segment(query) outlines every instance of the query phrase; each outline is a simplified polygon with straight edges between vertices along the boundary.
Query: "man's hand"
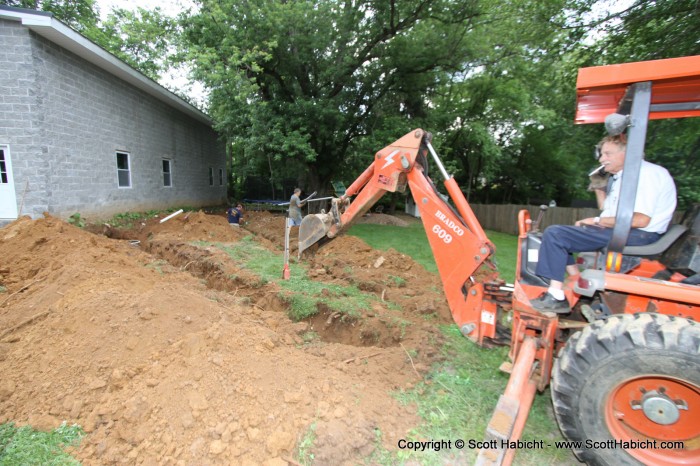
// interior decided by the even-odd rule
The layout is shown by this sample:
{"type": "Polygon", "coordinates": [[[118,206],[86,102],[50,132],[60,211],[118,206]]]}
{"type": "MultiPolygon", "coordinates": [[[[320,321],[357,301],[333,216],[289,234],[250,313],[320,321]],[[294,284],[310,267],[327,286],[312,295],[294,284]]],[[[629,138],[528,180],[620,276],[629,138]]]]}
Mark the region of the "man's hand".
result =
{"type": "Polygon", "coordinates": [[[587,225],[594,226],[592,225],[597,225],[600,224],[595,221],[598,219],[598,222],[600,221],[600,217],[592,217],[590,218],[586,218],[576,221],[574,225],[577,226],[583,226],[587,225]]]}
{"type": "Polygon", "coordinates": [[[589,177],[590,183],[587,189],[588,191],[601,190],[607,190],[608,181],[610,174],[606,172],[601,173],[597,172],[589,177]]]}

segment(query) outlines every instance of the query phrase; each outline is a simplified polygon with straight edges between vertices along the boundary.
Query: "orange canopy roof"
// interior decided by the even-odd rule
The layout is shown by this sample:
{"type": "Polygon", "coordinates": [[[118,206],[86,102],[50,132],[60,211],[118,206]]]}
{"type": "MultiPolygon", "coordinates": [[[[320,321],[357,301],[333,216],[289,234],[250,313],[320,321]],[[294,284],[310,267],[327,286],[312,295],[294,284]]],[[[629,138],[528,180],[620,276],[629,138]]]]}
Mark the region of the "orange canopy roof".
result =
{"type": "Polygon", "coordinates": [[[580,68],[577,81],[577,102],[575,122],[581,124],[604,122],[606,116],[616,112],[630,84],[648,81],[652,81],[652,91],[650,119],[676,118],[696,116],[700,116],[700,55],[686,57],[593,67],[580,68]]]}

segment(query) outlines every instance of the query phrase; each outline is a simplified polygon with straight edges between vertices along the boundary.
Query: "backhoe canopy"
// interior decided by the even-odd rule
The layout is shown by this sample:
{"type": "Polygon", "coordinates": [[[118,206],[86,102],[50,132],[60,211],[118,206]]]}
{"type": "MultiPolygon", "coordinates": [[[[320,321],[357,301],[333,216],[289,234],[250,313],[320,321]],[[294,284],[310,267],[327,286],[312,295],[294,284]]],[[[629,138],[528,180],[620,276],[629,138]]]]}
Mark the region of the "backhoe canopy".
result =
{"type": "Polygon", "coordinates": [[[629,115],[632,100],[629,91],[631,83],[651,82],[652,92],[649,115],[649,119],[678,118],[696,116],[700,116],[700,56],[686,57],[583,68],[579,70],[577,82],[577,101],[575,122],[579,124],[603,123],[608,115],[615,113],[629,115]]]}

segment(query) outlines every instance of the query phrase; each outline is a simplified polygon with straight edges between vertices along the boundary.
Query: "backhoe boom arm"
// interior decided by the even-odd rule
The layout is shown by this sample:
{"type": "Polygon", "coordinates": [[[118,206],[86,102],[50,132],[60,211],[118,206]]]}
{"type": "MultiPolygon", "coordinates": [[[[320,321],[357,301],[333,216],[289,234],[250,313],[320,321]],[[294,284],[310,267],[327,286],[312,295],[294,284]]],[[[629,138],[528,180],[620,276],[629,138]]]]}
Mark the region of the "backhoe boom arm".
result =
{"type": "Polygon", "coordinates": [[[486,235],[458,186],[452,177],[448,177],[430,143],[430,134],[418,128],[376,153],[374,161],[350,186],[343,197],[334,200],[331,213],[305,217],[300,232],[300,252],[323,237],[333,238],[346,228],[356,219],[363,215],[387,192],[404,192],[408,185],[419,211],[442,281],[447,300],[454,320],[464,334],[479,344],[483,344],[485,338],[496,338],[497,304],[485,296],[484,283],[496,279],[496,273],[490,262],[484,264],[494,252],[495,248],[486,235]],[[445,177],[445,186],[455,206],[450,206],[438,192],[426,174],[427,158],[432,155],[445,177]]]}

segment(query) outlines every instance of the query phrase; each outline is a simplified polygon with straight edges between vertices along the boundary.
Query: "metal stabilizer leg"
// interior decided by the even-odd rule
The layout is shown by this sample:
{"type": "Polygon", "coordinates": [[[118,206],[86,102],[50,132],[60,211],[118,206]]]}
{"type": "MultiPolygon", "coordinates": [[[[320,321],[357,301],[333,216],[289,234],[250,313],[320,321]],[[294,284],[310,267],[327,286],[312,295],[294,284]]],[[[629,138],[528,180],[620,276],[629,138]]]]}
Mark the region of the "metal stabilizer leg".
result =
{"type": "Polygon", "coordinates": [[[531,378],[537,347],[535,338],[526,337],[522,345],[513,367],[509,381],[504,393],[500,398],[486,430],[485,441],[489,448],[481,448],[475,464],[480,466],[493,465],[511,465],[515,451],[511,443],[516,443],[520,438],[536,392],[536,384],[531,378]]]}

